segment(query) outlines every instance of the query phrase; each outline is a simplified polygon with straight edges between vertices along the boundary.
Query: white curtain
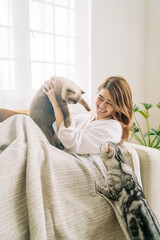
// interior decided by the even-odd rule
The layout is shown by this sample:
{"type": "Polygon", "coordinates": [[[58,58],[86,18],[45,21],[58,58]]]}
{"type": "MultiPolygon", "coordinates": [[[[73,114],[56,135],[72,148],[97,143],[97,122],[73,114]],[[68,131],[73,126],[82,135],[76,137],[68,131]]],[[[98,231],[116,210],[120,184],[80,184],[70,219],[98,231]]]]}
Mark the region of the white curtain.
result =
{"type": "Polygon", "coordinates": [[[36,90],[42,85],[44,81],[49,79],[52,75],[63,76],[71,79],[81,86],[86,93],[88,101],[90,97],[90,0],[0,0],[0,108],[21,109],[27,109],[36,90]]]}

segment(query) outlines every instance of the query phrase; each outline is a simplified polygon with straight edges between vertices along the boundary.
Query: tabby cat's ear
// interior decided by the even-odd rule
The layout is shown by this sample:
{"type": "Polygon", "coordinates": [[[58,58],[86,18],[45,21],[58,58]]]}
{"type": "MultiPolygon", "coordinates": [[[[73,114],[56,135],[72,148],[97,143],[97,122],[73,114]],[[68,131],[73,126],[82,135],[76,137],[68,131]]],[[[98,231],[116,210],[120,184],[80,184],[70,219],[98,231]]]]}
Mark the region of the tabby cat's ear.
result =
{"type": "Polygon", "coordinates": [[[85,94],[86,93],[82,90],[81,89],[81,94],[85,94]]]}
{"type": "Polygon", "coordinates": [[[121,139],[121,140],[118,144],[120,148],[119,148],[121,152],[122,155],[123,153],[124,142],[125,141],[121,139]]]}
{"type": "Polygon", "coordinates": [[[117,144],[121,147],[125,146],[124,145],[124,140],[122,138],[121,141],[117,144]]]}
{"type": "Polygon", "coordinates": [[[106,150],[107,153],[111,152],[111,148],[112,148],[110,143],[109,142],[106,150]]]}

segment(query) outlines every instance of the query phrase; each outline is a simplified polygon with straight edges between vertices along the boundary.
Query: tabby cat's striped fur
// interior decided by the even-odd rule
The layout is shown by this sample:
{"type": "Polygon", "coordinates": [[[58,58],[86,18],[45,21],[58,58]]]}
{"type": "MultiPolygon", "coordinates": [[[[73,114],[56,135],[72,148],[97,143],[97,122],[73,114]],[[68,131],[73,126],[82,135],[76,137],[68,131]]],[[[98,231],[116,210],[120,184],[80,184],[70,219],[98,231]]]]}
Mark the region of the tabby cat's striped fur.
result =
{"type": "Polygon", "coordinates": [[[132,240],[160,240],[160,225],[156,217],[147,202],[141,187],[138,182],[136,177],[129,165],[125,162],[120,146],[110,142],[108,142],[100,147],[100,153],[103,161],[108,171],[107,174],[107,184],[106,188],[99,188],[99,191],[111,200],[125,222],[129,235],[132,240]]]}

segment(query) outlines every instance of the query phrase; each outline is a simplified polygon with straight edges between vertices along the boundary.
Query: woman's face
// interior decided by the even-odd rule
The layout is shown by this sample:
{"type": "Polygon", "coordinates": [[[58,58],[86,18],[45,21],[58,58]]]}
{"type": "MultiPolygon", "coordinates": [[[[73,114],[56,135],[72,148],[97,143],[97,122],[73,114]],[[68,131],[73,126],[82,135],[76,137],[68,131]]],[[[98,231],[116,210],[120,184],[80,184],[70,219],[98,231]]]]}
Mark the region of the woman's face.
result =
{"type": "Polygon", "coordinates": [[[103,89],[101,89],[98,93],[98,95],[95,103],[96,107],[97,114],[96,119],[96,120],[103,119],[108,117],[112,117],[112,115],[114,111],[109,93],[109,91],[105,88],[103,89]]]}

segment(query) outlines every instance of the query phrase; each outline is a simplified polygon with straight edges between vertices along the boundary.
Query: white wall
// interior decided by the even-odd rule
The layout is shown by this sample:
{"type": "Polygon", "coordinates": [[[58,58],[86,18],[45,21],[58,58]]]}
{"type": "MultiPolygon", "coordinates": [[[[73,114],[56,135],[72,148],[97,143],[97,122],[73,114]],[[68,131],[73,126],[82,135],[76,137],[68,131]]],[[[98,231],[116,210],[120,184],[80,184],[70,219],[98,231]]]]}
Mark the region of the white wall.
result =
{"type": "MultiPolygon", "coordinates": [[[[147,57],[146,64],[146,75],[145,82],[147,90],[145,95],[146,101],[155,104],[160,101],[160,1],[158,0],[148,0],[147,3],[147,23],[146,44],[147,57]]],[[[153,127],[154,126],[158,126],[160,123],[160,109],[159,109],[155,107],[151,112],[152,113],[151,118],[153,127]]]]}
{"type": "MultiPolygon", "coordinates": [[[[96,95],[97,86],[107,77],[111,75],[120,75],[127,79],[132,89],[133,97],[133,101],[137,103],[147,101],[153,102],[156,101],[160,101],[159,93],[160,87],[160,60],[160,35],[160,0],[109,0],[92,0],[91,43],[91,58],[92,100],[93,106],[96,95]]],[[[158,108],[158,112],[160,115],[160,110],[158,108]]],[[[159,115],[156,115],[160,120],[159,115]]]]}

